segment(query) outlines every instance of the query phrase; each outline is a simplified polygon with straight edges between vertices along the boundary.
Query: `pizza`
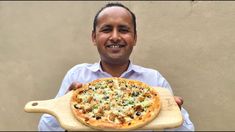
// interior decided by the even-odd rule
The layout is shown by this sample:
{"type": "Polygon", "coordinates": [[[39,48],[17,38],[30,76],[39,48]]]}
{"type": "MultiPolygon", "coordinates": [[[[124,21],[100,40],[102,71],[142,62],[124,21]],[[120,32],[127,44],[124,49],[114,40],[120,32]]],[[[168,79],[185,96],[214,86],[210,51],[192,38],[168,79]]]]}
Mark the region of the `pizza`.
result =
{"type": "Polygon", "coordinates": [[[144,83],[139,81],[121,78],[113,77],[115,78],[104,78],[98,79],[86,84],[81,88],[76,89],[73,93],[70,102],[71,109],[74,116],[77,120],[86,125],[92,128],[100,130],[130,130],[139,128],[145,125],[154,119],[158,114],[160,110],[161,106],[159,95],[156,90],[144,83]]]}

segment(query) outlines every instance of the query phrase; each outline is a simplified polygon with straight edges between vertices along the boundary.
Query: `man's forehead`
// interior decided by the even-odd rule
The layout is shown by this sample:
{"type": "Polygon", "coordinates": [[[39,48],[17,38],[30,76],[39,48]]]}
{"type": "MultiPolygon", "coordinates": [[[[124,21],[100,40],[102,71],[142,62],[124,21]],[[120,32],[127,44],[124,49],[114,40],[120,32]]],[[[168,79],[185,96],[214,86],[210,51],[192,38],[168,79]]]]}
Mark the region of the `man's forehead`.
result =
{"type": "Polygon", "coordinates": [[[100,18],[107,17],[111,17],[115,18],[115,17],[117,18],[124,17],[128,18],[129,17],[131,21],[132,18],[130,13],[125,8],[116,6],[112,6],[114,7],[108,7],[101,11],[97,19],[99,20],[100,18]]]}

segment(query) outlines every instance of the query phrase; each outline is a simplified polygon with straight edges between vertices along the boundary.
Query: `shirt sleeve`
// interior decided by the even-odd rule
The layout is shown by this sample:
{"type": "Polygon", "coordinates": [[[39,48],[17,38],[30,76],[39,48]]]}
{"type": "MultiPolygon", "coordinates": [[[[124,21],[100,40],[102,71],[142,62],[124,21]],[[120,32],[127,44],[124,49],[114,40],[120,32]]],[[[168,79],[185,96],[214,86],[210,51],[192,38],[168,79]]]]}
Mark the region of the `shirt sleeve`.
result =
{"type": "Polygon", "coordinates": [[[63,80],[59,90],[55,98],[62,97],[60,96],[66,95],[64,94],[68,91],[69,87],[73,82],[72,76],[73,74],[71,70],[73,69],[69,70],[71,71],[68,71],[63,80]]]}
{"type": "Polygon", "coordinates": [[[66,131],[62,128],[61,128],[55,117],[51,115],[47,114],[43,114],[41,117],[41,119],[40,119],[38,127],[38,131],[66,131]]]}

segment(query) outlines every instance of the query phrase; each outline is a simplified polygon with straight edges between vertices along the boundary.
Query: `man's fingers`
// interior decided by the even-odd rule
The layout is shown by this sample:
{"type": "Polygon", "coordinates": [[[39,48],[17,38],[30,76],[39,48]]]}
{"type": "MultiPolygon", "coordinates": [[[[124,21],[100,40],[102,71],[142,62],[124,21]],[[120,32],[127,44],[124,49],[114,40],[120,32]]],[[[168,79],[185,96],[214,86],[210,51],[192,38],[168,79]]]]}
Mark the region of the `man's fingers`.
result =
{"type": "Polygon", "coordinates": [[[69,91],[77,89],[83,86],[82,85],[81,83],[74,82],[70,85],[69,90],[69,91]]]}
{"type": "Polygon", "coordinates": [[[176,102],[180,109],[181,109],[181,105],[182,107],[184,100],[183,102],[183,98],[178,96],[174,96],[174,98],[176,102]]]}

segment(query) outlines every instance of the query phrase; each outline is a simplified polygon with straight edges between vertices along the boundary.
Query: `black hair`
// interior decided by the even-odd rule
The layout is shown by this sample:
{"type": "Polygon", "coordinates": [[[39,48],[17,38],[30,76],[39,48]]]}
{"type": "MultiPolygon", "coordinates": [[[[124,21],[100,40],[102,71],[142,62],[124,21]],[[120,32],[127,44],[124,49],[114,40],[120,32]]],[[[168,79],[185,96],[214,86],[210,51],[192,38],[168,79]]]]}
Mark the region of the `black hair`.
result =
{"type": "Polygon", "coordinates": [[[117,3],[109,3],[107,4],[99,10],[96,14],[94,18],[93,25],[93,32],[97,31],[96,30],[97,23],[97,19],[100,13],[101,12],[105,9],[109,7],[115,7],[113,6],[120,7],[121,7],[125,9],[130,13],[132,17],[132,21],[134,26],[134,34],[136,34],[136,18],[135,14],[131,11],[130,12],[129,8],[120,3],[116,2],[117,3]]]}

